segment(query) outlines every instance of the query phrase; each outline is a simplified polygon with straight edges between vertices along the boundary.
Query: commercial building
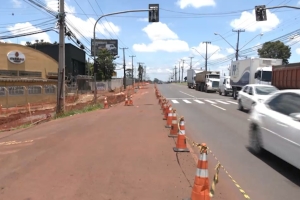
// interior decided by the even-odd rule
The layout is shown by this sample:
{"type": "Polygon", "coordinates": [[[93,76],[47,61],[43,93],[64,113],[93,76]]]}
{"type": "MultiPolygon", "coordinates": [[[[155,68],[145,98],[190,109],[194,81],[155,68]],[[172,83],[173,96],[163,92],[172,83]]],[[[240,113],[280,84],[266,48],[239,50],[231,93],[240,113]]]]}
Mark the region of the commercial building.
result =
{"type": "MultiPolygon", "coordinates": [[[[75,77],[78,75],[86,75],[86,60],[85,55],[86,55],[85,51],[82,50],[72,44],[68,43],[66,44],[65,45],[65,73],[66,77],[70,78],[75,77]]],[[[59,56],[59,46],[60,45],[56,44],[40,43],[42,44],[34,44],[30,46],[30,47],[40,51],[48,55],[58,62],[59,56]]]]}
{"type": "Polygon", "coordinates": [[[47,101],[51,102],[56,100],[57,70],[58,72],[58,62],[54,59],[42,52],[26,46],[8,43],[0,43],[0,104],[4,107],[10,107],[20,105],[24,105],[28,103],[44,102],[47,101]]]}

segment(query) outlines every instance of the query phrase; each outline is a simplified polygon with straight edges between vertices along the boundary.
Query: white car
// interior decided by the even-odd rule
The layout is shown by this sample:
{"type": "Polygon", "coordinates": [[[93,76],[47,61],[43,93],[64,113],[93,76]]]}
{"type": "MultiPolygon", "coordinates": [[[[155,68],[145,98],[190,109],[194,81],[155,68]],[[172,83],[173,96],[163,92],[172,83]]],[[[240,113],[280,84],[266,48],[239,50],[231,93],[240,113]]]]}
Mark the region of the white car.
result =
{"type": "Polygon", "coordinates": [[[284,90],[273,93],[265,102],[255,105],[250,116],[250,127],[249,142],[251,150],[256,154],[260,153],[263,148],[268,151],[299,169],[300,169],[300,89],[296,90],[284,90]]]}
{"type": "Polygon", "coordinates": [[[238,97],[238,109],[241,110],[248,109],[246,110],[251,110],[254,105],[258,103],[263,103],[266,98],[270,97],[270,95],[274,92],[278,91],[279,90],[275,87],[270,85],[252,84],[247,84],[249,85],[244,86],[240,92],[239,90],[238,97]]]}

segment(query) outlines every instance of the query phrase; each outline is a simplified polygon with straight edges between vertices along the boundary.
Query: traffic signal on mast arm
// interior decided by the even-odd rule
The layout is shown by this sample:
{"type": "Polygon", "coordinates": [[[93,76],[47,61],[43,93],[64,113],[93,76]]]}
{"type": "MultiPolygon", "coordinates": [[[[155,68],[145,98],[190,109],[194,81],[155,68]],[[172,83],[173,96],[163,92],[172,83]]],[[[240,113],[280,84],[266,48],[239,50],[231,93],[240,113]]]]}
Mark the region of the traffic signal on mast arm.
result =
{"type": "Polygon", "coordinates": [[[149,21],[150,23],[155,22],[159,22],[159,4],[149,4],[149,21]]]}
{"type": "Polygon", "coordinates": [[[258,5],[260,6],[255,6],[255,9],[256,21],[265,21],[267,20],[266,7],[265,5],[258,5]]]}

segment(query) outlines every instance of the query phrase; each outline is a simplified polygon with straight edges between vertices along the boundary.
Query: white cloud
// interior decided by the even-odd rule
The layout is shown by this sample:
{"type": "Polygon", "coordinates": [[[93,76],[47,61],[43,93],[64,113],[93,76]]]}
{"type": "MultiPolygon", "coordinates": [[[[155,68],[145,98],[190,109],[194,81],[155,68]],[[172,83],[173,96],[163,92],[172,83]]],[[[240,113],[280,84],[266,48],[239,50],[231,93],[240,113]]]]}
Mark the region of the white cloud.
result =
{"type": "Polygon", "coordinates": [[[14,7],[16,8],[20,8],[22,4],[23,3],[19,0],[11,0],[11,2],[12,2],[14,7]]]}
{"type": "Polygon", "coordinates": [[[11,40],[7,39],[5,40],[0,40],[0,43],[12,43],[11,40]]]}
{"type": "Polygon", "coordinates": [[[137,21],[146,22],[148,22],[149,19],[147,18],[140,18],[138,19],[137,20],[137,21]]]}
{"type": "MultiPolygon", "coordinates": [[[[69,6],[65,1],[65,10],[67,13],[67,18],[66,16],[67,24],[70,22],[69,24],[77,29],[79,29],[75,27],[79,27],[81,34],[85,36],[85,37],[92,38],[93,36],[93,28],[96,21],[96,19],[92,18],[91,17],[85,20],[82,19],[74,15],[75,11],[75,7],[69,6]]],[[[117,26],[111,22],[107,22],[107,21],[102,19],[102,21],[96,25],[96,35],[100,34],[101,34],[107,37],[111,37],[109,33],[113,36],[118,35],[121,29],[117,26]]],[[[57,11],[57,0],[45,0],[47,7],[53,9],[51,10],[57,11]]],[[[77,33],[72,27],[68,26],[79,40],[82,36],[77,33]]],[[[100,37],[101,39],[101,36],[99,35],[98,38],[100,37]]]]}
{"type": "Polygon", "coordinates": [[[147,35],[152,42],[153,43],[147,44],[134,44],[133,47],[134,50],[140,52],[154,52],[158,51],[175,52],[188,51],[189,49],[188,45],[185,41],[179,40],[179,39],[178,35],[171,30],[169,28],[166,24],[159,22],[157,23],[153,23],[149,24],[144,28],[142,29],[147,35]]]}
{"type": "MultiPolygon", "coordinates": [[[[222,58],[226,56],[222,54],[221,55],[220,50],[221,50],[219,46],[211,44],[207,44],[207,52],[209,60],[212,60],[222,58]]],[[[191,51],[195,56],[201,56],[205,57],[206,51],[206,44],[204,43],[200,43],[197,47],[193,47],[192,46],[191,51]],[[199,54],[200,52],[200,55],[199,54]]]]}
{"type": "MultiPolygon", "coordinates": [[[[13,26],[9,26],[7,29],[14,35],[25,33],[27,33],[29,29],[31,31],[29,32],[39,31],[42,29],[33,26],[30,22],[25,22],[27,23],[18,23],[13,26]]],[[[40,33],[38,34],[26,36],[24,38],[29,41],[31,42],[37,39],[38,40],[44,40],[46,42],[51,42],[50,39],[49,35],[46,33],[40,33]]]]}
{"type": "Polygon", "coordinates": [[[235,50],[232,48],[226,48],[227,53],[231,54],[235,53],[235,50]]]}
{"type": "Polygon", "coordinates": [[[296,51],[297,54],[300,55],[300,48],[297,48],[296,51]]]}
{"type": "Polygon", "coordinates": [[[176,4],[182,9],[189,7],[200,8],[200,7],[215,6],[216,4],[214,0],[178,0],[176,4]]]}
{"type": "Polygon", "coordinates": [[[232,20],[230,24],[233,28],[238,29],[245,29],[246,31],[253,32],[260,30],[263,32],[267,32],[271,31],[275,28],[280,24],[280,21],[276,15],[277,14],[272,13],[268,10],[266,11],[267,15],[267,21],[257,22],[256,21],[255,12],[254,9],[251,13],[246,11],[242,12],[242,13],[239,19],[236,19],[232,20]],[[248,21],[247,25],[246,27],[244,23],[246,21],[248,21]]]}

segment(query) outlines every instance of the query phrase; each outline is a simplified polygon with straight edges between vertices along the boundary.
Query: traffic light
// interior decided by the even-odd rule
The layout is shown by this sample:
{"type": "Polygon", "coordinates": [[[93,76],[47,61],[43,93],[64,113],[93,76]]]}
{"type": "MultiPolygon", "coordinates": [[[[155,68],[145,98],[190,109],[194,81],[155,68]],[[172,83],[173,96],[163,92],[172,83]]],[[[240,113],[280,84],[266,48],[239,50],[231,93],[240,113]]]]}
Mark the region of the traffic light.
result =
{"type": "Polygon", "coordinates": [[[149,4],[149,21],[150,23],[155,22],[159,22],[159,4],[149,4]]]}
{"type": "Polygon", "coordinates": [[[255,6],[255,9],[256,21],[265,21],[267,20],[266,7],[265,5],[258,5],[260,6],[255,6]]]}

